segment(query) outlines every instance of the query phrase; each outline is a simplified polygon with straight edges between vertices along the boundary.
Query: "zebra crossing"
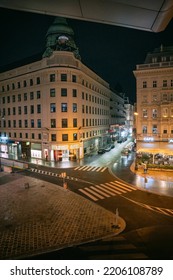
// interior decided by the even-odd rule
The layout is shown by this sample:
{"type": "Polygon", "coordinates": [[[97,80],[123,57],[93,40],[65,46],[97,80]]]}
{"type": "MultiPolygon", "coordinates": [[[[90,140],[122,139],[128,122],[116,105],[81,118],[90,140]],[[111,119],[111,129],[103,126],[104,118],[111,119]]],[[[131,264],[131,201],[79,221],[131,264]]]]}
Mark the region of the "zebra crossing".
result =
{"type": "Polygon", "coordinates": [[[82,166],[78,166],[74,168],[74,170],[81,171],[89,171],[93,172],[93,171],[97,172],[101,172],[101,173],[105,171],[107,168],[107,167],[92,166],[89,166],[86,165],[82,166]]]}
{"type": "Polygon", "coordinates": [[[136,191],[137,189],[134,187],[119,181],[115,180],[116,181],[107,182],[103,184],[103,183],[98,185],[96,184],[89,187],[87,187],[79,189],[79,191],[89,198],[94,201],[96,201],[114,196],[115,196],[127,193],[128,192],[136,191]]]}
{"type": "Polygon", "coordinates": [[[169,209],[155,206],[144,204],[142,206],[150,210],[161,213],[161,214],[173,217],[173,209],[169,209]]]}

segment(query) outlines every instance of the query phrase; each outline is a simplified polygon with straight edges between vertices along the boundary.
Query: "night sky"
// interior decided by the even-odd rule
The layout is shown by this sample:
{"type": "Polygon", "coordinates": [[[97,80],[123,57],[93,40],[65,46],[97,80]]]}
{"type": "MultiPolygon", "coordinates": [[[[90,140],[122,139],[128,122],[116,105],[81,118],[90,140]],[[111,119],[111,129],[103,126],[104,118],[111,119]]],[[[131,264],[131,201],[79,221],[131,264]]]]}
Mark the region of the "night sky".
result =
{"type": "MultiPolygon", "coordinates": [[[[164,31],[159,33],[154,33],[127,28],[78,20],[71,19],[67,19],[68,23],[72,28],[75,34],[75,41],[80,53],[82,62],[109,83],[112,88],[122,89],[126,96],[128,96],[131,102],[135,102],[136,89],[135,84],[135,78],[133,74],[137,64],[141,64],[143,63],[148,52],[152,52],[154,48],[158,47],[162,44],[165,46],[173,46],[173,19],[164,31]]],[[[24,60],[29,57],[40,57],[44,50],[45,46],[45,34],[55,18],[51,16],[37,14],[4,9],[0,8],[0,70],[6,69],[4,67],[17,61],[24,60]]]]}

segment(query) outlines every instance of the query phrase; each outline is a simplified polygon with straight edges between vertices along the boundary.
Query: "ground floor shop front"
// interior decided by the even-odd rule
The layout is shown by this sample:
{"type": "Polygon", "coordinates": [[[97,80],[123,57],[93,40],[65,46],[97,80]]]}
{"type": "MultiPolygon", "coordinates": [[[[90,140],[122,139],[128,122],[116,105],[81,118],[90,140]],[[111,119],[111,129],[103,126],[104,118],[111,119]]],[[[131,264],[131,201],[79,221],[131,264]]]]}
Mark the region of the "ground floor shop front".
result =
{"type": "Polygon", "coordinates": [[[11,159],[21,159],[26,160],[31,158],[40,159],[47,161],[53,161],[55,162],[62,161],[62,162],[79,160],[90,154],[97,151],[99,147],[106,144],[109,138],[107,135],[102,137],[97,137],[88,139],[84,141],[73,142],[69,142],[65,144],[61,143],[57,143],[43,142],[37,143],[28,141],[24,141],[14,142],[15,141],[0,143],[1,157],[11,159]]]}

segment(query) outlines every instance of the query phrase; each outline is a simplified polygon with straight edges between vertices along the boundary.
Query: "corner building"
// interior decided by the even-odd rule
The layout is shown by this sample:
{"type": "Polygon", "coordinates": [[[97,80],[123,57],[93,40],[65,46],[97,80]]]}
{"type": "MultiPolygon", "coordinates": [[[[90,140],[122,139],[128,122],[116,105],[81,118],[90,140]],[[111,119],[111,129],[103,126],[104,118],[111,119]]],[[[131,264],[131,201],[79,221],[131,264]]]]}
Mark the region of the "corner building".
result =
{"type": "Polygon", "coordinates": [[[136,78],[137,92],[137,110],[136,114],[137,136],[137,150],[139,151],[150,152],[154,154],[160,153],[168,155],[173,155],[172,148],[173,150],[173,46],[165,47],[161,45],[161,47],[155,49],[152,53],[148,53],[145,60],[144,64],[137,65],[134,74],[136,78]]]}
{"type": "Polygon", "coordinates": [[[48,31],[46,35],[46,48],[41,60],[0,73],[0,101],[1,109],[0,132],[1,156],[16,159],[22,157],[42,159],[57,161],[65,161],[79,159],[83,158],[85,154],[91,153],[95,149],[99,148],[103,136],[107,135],[109,127],[110,107],[110,99],[111,91],[108,84],[96,74],[82,63],[80,57],[78,50],[73,39],[74,35],[73,31],[68,25],[65,19],[57,17],[48,31]]]}

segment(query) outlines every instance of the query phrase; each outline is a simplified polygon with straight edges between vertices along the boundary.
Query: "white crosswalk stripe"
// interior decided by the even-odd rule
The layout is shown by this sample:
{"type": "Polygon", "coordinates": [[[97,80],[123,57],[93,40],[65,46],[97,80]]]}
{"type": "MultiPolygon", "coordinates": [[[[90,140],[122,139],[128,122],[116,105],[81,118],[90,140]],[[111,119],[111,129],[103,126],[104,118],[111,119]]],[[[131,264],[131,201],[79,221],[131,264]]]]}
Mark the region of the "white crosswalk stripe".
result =
{"type": "Polygon", "coordinates": [[[93,171],[98,172],[103,172],[108,168],[106,167],[93,166],[89,166],[86,165],[82,166],[78,166],[74,168],[74,170],[83,171],[88,171],[89,172],[90,171],[95,172],[93,171]]]}
{"type": "Polygon", "coordinates": [[[124,194],[128,192],[134,191],[137,189],[133,187],[121,182],[121,184],[119,184],[119,181],[116,181],[112,182],[108,182],[97,185],[92,185],[92,186],[81,189],[78,190],[88,197],[95,201],[99,200],[100,199],[104,199],[113,196],[124,194]]]}

